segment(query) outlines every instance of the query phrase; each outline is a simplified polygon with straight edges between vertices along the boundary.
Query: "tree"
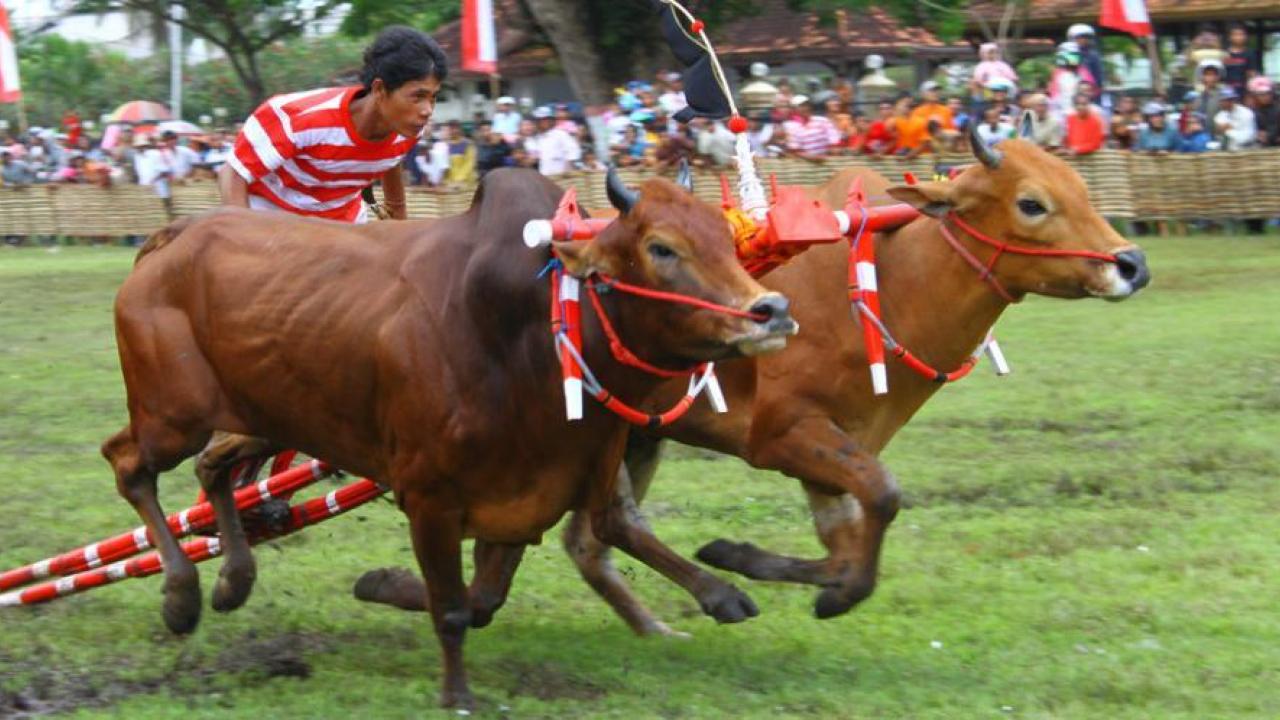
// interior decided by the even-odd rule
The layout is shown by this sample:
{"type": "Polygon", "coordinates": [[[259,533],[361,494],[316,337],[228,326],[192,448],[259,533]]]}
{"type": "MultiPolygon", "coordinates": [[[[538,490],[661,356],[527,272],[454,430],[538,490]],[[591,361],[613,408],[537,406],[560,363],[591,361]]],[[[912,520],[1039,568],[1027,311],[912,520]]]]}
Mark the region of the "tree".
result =
{"type": "Polygon", "coordinates": [[[943,37],[950,38],[959,36],[963,30],[967,16],[967,10],[970,0],[792,0],[792,7],[826,13],[839,9],[862,10],[873,6],[882,8],[909,24],[925,27],[943,37]]]}
{"type": "Polygon", "coordinates": [[[78,0],[74,9],[79,12],[98,13],[114,10],[129,10],[147,13],[158,20],[176,22],[192,35],[203,38],[225,53],[232,68],[255,104],[265,100],[267,94],[259,60],[260,54],[277,42],[300,34],[309,23],[328,16],[343,0],[78,0]]]}

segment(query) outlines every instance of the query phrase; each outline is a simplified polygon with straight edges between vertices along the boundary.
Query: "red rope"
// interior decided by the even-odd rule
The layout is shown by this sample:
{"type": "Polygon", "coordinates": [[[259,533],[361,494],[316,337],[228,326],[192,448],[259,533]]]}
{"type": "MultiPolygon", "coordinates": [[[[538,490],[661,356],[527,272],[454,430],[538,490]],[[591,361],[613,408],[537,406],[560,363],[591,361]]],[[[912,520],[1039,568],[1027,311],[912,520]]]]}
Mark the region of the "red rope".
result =
{"type": "Polygon", "coordinates": [[[651,299],[685,305],[742,318],[753,319],[759,323],[768,319],[767,315],[740,310],[690,296],[650,289],[632,285],[603,274],[599,274],[601,281],[611,288],[630,294],[651,299]]]}
{"type": "Polygon", "coordinates": [[[701,364],[692,370],[670,370],[658,367],[642,360],[626,347],[621,340],[604,309],[600,300],[593,281],[588,279],[587,284],[588,295],[605,334],[609,341],[610,350],[616,360],[624,364],[644,371],[654,375],[667,378],[686,377],[695,372],[699,372],[705,369],[706,363],[701,364]]]}

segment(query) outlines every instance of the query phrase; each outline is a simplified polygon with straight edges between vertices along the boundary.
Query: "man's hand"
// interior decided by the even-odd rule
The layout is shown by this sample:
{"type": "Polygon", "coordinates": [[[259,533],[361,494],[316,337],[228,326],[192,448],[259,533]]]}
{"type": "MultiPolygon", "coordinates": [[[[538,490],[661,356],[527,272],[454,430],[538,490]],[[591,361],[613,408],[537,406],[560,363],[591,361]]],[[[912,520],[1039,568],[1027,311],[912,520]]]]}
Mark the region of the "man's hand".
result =
{"type": "Polygon", "coordinates": [[[248,185],[244,180],[228,163],[224,163],[218,173],[218,188],[222,205],[236,207],[249,207],[248,196],[248,185]]]}
{"type": "Polygon", "coordinates": [[[401,165],[398,164],[385,173],[382,179],[382,206],[390,219],[407,220],[407,210],[404,185],[401,165]]]}

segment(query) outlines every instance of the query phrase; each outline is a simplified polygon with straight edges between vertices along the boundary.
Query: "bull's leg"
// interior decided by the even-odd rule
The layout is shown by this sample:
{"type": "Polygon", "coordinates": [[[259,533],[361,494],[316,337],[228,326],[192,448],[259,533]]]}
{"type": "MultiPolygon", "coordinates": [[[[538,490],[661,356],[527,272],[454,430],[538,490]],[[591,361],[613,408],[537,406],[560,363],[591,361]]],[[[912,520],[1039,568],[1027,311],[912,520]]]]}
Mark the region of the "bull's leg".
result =
{"type": "Polygon", "coordinates": [[[405,493],[402,499],[403,508],[409,518],[414,549],[423,575],[426,579],[429,597],[428,601],[435,631],[442,647],[444,672],[441,707],[471,708],[473,701],[466,679],[462,650],[465,633],[471,622],[471,613],[462,571],[463,512],[459,507],[438,496],[427,496],[415,493],[405,493]]]}
{"type": "Polygon", "coordinates": [[[855,442],[823,417],[797,422],[784,433],[762,445],[762,450],[750,459],[755,466],[774,469],[803,480],[809,494],[818,536],[831,553],[825,561],[802,560],[773,554],[746,543],[717,540],[703,547],[697,554],[703,562],[756,579],[807,583],[825,586],[815,604],[815,614],[821,619],[843,614],[874,591],[884,533],[899,509],[900,491],[896,482],[875,456],[859,450],[855,442]]]}
{"type": "MultiPolygon", "coordinates": [[[[610,555],[610,546],[600,542],[592,531],[589,513],[576,510],[562,533],[564,546],[584,579],[638,635],[663,635],[689,637],[686,633],[675,631],[655,616],[634,594],[626,581],[613,564],[610,555]]],[[[625,460],[627,475],[620,478],[616,492],[621,495],[630,494],[632,502],[637,505],[642,501],[659,465],[661,440],[634,431],[629,436],[625,460]]]]}
{"type": "Polygon", "coordinates": [[[264,439],[218,432],[197,461],[196,473],[214,510],[223,550],[223,561],[212,596],[212,608],[219,612],[229,612],[240,607],[247,601],[256,579],[256,564],[233,499],[233,470],[241,461],[266,458],[280,450],[278,446],[264,439]]]}
{"type": "Polygon", "coordinates": [[[626,467],[623,463],[615,483],[603,483],[593,491],[591,503],[591,526],[599,541],[618,548],[637,558],[686,590],[698,601],[703,611],[721,623],[740,622],[758,614],[758,610],[753,601],[742,591],[683,558],[666,546],[652,533],[629,491],[618,492],[618,487],[632,484],[626,467]]]}
{"type": "Polygon", "coordinates": [[[469,589],[469,603],[472,611],[471,628],[483,628],[490,624],[494,615],[505,603],[512,585],[515,575],[527,546],[523,544],[499,544],[477,540],[474,549],[475,574],[469,589]]]}
{"type": "Polygon", "coordinates": [[[132,505],[145,525],[161,557],[165,578],[163,586],[164,599],[162,613],[166,625],[174,634],[185,634],[194,630],[199,620],[201,608],[199,577],[194,564],[184,553],[169,528],[157,497],[156,487],[158,471],[169,469],[185,458],[197,452],[207,439],[207,434],[201,438],[187,437],[172,429],[153,426],[141,429],[135,424],[120,431],[103,444],[101,451],[114,470],[119,494],[132,505]]]}

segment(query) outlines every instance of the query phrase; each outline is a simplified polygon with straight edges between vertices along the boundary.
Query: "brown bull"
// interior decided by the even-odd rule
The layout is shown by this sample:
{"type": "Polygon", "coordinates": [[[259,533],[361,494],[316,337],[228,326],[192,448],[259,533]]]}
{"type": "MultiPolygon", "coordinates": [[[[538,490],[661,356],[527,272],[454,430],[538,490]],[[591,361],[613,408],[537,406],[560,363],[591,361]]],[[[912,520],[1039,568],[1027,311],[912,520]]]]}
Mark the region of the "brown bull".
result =
{"type": "MultiPolygon", "coordinates": [[[[625,549],[694,593],[717,620],[734,621],[756,613],[745,594],[672,553],[611,501],[629,427],[594,403],[580,422],[567,423],[549,317],[550,287],[539,275],[551,256],[547,249],[529,250],[520,240],[525,221],[552,215],[562,191],[532,171],[500,171],[487,176],[467,214],[435,222],[383,224],[360,227],[247,211],[221,210],[169,230],[147,248],[116,298],[117,335],[131,423],[102,446],[122,493],[147,524],[164,561],[165,623],[175,632],[190,632],[200,617],[198,575],[169,532],[156,496],[156,476],[203,449],[215,430],[264,439],[239,445],[239,458],[291,446],[390,487],[410,522],[413,545],[429,587],[434,626],[444,651],[444,705],[471,703],[460,654],[466,627],[485,624],[496,607],[489,597],[468,597],[462,574],[462,538],[481,539],[480,565],[495,573],[478,584],[506,586],[520,561],[520,547],[535,541],[570,508],[586,508],[604,541],[625,549]]],[[[718,211],[665,181],[647,182],[638,200],[621,186],[610,185],[622,216],[593,241],[558,243],[556,250],[567,271],[582,278],[602,273],[636,285],[687,295],[755,314],[751,319],[611,292],[601,300],[625,341],[647,360],[677,369],[774,344],[795,330],[783,298],[754,282],[736,262],[728,229],[718,211]]],[[[226,555],[214,596],[215,609],[232,610],[246,600],[255,575],[253,559],[232,501],[227,472],[204,473],[226,555]]],[[[583,312],[583,354],[607,389],[631,403],[645,403],[663,380],[614,364],[597,318],[583,312]]]]}
{"type": "MultiPolygon", "coordinates": [[[[814,612],[822,619],[844,613],[873,592],[883,535],[899,509],[900,488],[877,457],[891,439],[941,386],[889,358],[889,395],[873,395],[861,331],[847,299],[849,244],[814,247],[763,278],[763,284],[788,296],[802,331],[779,355],[724,364],[719,370],[731,411],[721,416],[701,408],[660,432],[633,431],[618,489],[633,493],[617,502],[634,509],[656,472],[658,439],[669,439],[741,457],[755,467],[775,470],[800,480],[808,496],[817,533],[830,554],[820,561],[781,557],[748,544],[717,540],[703,547],[697,556],[709,564],[757,579],[821,585],[814,612]]],[[[894,187],[871,170],[844,170],[812,193],[834,207],[843,207],[851,182],[860,177],[870,197],[889,195],[922,210],[922,216],[878,241],[879,288],[885,322],[902,344],[934,368],[951,371],[971,355],[1008,304],[943,238],[940,226],[952,211],[981,233],[1022,247],[1099,252],[1114,255],[1115,263],[1089,259],[1004,255],[993,268],[997,281],[1018,300],[1029,293],[1058,297],[1123,299],[1140,290],[1150,280],[1141,251],[1121,237],[1091,207],[1084,183],[1070,166],[1026,141],[1002,142],[1000,154],[974,144],[979,161],[953,181],[894,187]]],[[[638,634],[672,632],[640,603],[608,559],[608,547],[592,536],[589,518],[578,513],[566,529],[564,544],[585,578],[638,634]]],[[[363,578],[367,598],[410,608],[417,580],[399,572],[376,571],[363,578]]],[[[961,244],[985,263],[995,251],[960,231],[961,244]]]]}

